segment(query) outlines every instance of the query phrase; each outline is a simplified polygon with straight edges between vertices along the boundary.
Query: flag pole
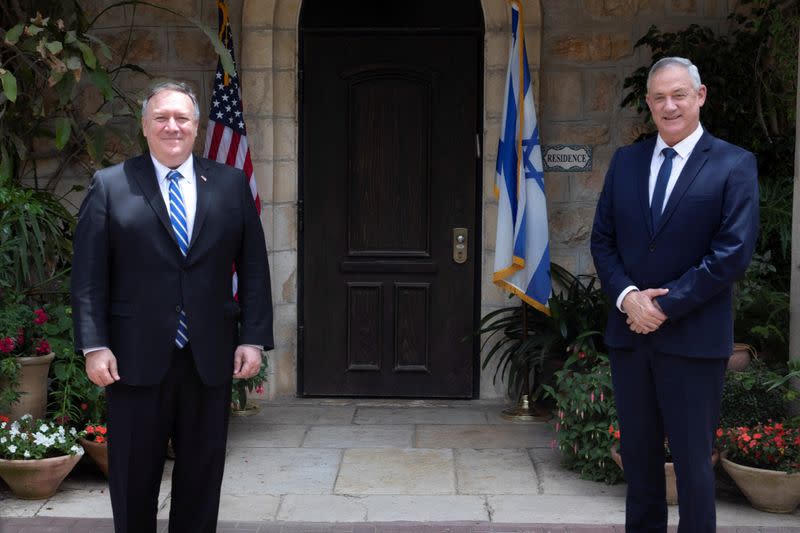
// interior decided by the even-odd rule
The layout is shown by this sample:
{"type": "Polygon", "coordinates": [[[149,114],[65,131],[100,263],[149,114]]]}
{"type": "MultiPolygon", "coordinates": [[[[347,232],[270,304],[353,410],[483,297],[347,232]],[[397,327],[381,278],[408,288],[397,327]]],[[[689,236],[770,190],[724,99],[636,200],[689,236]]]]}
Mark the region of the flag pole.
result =
{"type": "MultiPolygon", "coordinates": [[[[531,402],[529,397],[530,387],[530,369],[526,358],[523,368],[523,383],[518,400],[517,405],[506,409],[501,412],[502,418],[513,421],[546,421],[549,417],[547,410],[536,404],[531,402]]],[[[527,305],[525,301],[521,300],[522,328],[522,343],[524,344],[528,338],[527,315],[527,305]]]]}

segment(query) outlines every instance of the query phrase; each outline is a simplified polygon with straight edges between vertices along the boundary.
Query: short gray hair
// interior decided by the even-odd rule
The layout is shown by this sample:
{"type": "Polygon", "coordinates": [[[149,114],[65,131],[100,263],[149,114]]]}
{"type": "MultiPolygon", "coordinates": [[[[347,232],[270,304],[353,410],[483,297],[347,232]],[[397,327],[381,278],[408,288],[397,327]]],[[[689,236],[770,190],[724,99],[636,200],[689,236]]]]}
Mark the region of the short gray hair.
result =
{"type": "Polygon", "coordinates": [[[142,118],[146,113],[147,107],[149,102],[152,97],[161,92],[168,90],[179,92],[188,96],[191,100],[193,104],[195,112],[195,120],[199,120],[200,116],[200,110],[197,98],[191,87],[187,84],[182,82],[170,80],[161,81],[151,85],[142,102],[142,118]]]}
{"type": "Polygon", "coordinates": [[[649,90],[652,77],[659,71],[670,66],[679,66],[685,68],[688,72],[692,81],[692,85],[695,90],[698,90],[702,84],[698,68],[688,59],[680,57],[666,57],[657,61],[656,63],[652,65],[647,78],[647,89],[649,90]]]}

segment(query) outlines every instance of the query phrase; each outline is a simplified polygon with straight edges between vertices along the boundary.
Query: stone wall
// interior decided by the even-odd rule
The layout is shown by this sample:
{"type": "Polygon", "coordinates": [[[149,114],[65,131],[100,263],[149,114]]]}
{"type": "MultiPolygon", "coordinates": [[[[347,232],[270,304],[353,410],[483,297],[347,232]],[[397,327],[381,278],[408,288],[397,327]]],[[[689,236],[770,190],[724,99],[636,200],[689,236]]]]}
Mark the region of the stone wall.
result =
{"type": "MultiPolygon", "coordinates": [[[[724,30],[731,0],[522,0],[527,49],[534,79],[542,143],[592,144],[594,151],[593,171],[585,173],[546,173],[545,178],[549,208],[552,259],[577,274],[594,271],[587,247],[595,203],[613,149],[634,139],[641,130],[641,121],[633,111],[620,109],[623,79],[637,67],[650,62],[647,50],[634,50],[634,45],[652,23],[671,31],[696,22],[724,30]]],[[[263,221],[270,256],[275,312],[276,349],[270,355],[271,371],[267,395],[274,398],[296,395],[296,357],[298,236],[297,232],[298,166],[297,115],[298,23],[301,0],[230,0],[230,9],[243,90],[243,100],[258,188],[263,204],[263,221]]],[[[119,52],[128,47],[128,61],[140,64],[155,76],[171,76],[190,82],[198,92],[205,114],[217,58],[204,35],[187,19],[145,6],[127,6],[110,11],[98,20],[98,34],[119,52]]],[[[490,282],[493,267],[497,204],[493,195],[495,160],[502,110],[510,19],[506,0],[482,0],[485,22],[483,219],[481,304],[482,314],[508,303],[507,296],[490,282]]],[[[200,20],[214,30],[217,26],[216,3],[211,0],[165,0],[160,4],[200,20]]],[[[480,392],[482,398],[502,397],[506,387],[492,383],[492,367],[482,373],[480,392]]],[[[145,76],[133,75],[124,80],[127,87],[138,90],[149,82],[145,76]]],[[[92,0],[85,5],[95,13],[112,0],[92,0]]],[[[201,129],[196,150],[201,151],[205,132],[201,129]]]]}

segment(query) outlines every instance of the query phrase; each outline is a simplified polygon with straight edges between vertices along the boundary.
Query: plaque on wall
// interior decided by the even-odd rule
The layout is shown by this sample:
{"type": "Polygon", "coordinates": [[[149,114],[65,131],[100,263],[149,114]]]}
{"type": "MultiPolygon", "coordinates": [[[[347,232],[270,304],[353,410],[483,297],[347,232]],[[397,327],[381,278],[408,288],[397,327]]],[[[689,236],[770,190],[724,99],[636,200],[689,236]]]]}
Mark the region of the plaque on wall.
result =
{"type": "Polygon", "coordinates": [[[544,172],[587,172],[592,170],[592,145],[571,145],[559,144],[557,145],[543,145],[542,149],[544,172]]]}

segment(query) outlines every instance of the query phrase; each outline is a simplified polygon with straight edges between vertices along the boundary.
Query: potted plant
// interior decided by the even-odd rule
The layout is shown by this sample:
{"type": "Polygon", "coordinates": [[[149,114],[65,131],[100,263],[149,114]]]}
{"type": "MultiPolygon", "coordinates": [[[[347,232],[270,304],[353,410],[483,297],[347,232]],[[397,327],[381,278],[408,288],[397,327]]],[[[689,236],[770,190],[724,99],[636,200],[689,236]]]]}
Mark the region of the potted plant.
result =
{"type": "Polygon", "coordinates": [[[87,455],[93,460],[104,475],[108,478],[108,458],[107,447],[108,437],[107,426],[104,424],[93,424],[89,423],[82,432],[83,436],[79,441],[81,445],[85,450],[87,455]]]}
{"type": "Polygon", "coordinates": [[[718,442],[724,446],[722,457],[723,467],[746,497],[753,507],[767,512],[790,513],[800,504],[800,427],[790,427],[782,423],[767,422],[754,425],[722,429],[717,430],[718,442]]]}
{"type": "Polygon", "coordinates": [[[49,340],[44,330],[49,318],[47,311],[41,307],[33,308],[23,303],[12,303],[3,306],[0,312],[0,391],[0,412],[8,413],[12,420],[19,419],[24,413],[29,413],[35,418],[42,418],[45,414],[47,395],[47,378],[50,364],[54,357],[49,340]]]}
{"type": "Polygon", "coordinates": [[[607,355],[599,349],[602,345],[602,337],[598,331],[586,331],[577,336],[568,348],[569,355],[561,369],[555,372],[555,385],[543,385],[545,396],[554,400],[556,404],[556,417],[555,422],[556,440],[553,444],[562,453],[562,462],[566,468],[580,473],[581,478],[613,484],[624,479],[621,470],[610,460],[608,451],[614,442],[614,435],[607,430],[617,421],[616,408],[614,402],[610,366],[607,355]]]}
{"type": "Polygon", "coordinates": [[[33,418],[29,415],[24,415],[20,420],[12,422],[5,417],[0,418],[0,476],[9,486],[13,494],[22,499],[46,499],[54,494],[63,480],[84,453],[83,449],[78,443],[78,439],[81,435],[75,429],[33,418]]]}

